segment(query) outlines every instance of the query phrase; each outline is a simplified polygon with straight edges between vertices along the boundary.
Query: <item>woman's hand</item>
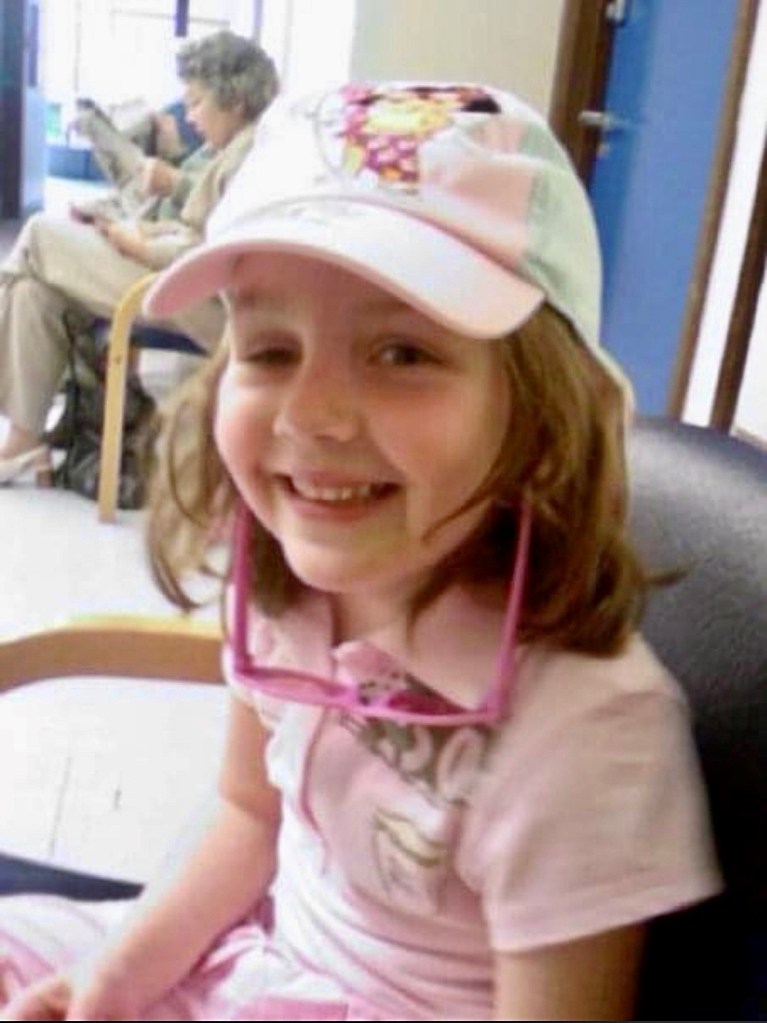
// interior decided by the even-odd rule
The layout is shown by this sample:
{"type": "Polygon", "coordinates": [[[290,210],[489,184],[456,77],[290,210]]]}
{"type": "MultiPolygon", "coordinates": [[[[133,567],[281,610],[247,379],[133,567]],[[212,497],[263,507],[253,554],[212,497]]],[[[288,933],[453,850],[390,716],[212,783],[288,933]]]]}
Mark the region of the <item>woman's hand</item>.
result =
{"type": "Polygon", "coordinates": [[[180,172],[173,166],[161,159],[148,156],[143,163],[141,184],[144,193],[151,196],[169,196],[173,194],[180,177],[180,172]]]}
{"type": "Polygon", "coordinates": [[[146,262],[146,250],[143,232],[138,225],[119,221],[111,221],[103,219],[95,219],[94,225],[101,235],[122,255],[140,262],[146,262]]]}
{"type": "Polygon", "coordinates": [[[162,159],[175,160],[183,156],[185,147],[179,131],[179,127],[175,117],[170,113],[158,112],[153,115],[153,122],[155,130],[155,141],[156,151],[162,159]]]}
{"type": "Polygon", "coordinates": [[[94,216],[82,210],[76,204],[70,204],[69,209],[69,214],[72,219],[79,223],[88,224],[94,224],[94,216]]]}

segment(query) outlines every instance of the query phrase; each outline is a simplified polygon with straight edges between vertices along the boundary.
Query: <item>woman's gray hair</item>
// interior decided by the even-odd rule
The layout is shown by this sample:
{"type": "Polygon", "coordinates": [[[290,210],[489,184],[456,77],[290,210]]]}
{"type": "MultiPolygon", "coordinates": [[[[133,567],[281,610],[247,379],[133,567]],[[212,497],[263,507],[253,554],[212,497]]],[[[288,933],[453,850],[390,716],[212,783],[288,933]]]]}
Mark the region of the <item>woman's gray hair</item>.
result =
{"type": "Polygon", "coordinates": [[[279,87],[279,81],[273,61],[255,42],[227,30],[221,30],[197,40],[188,41],[179,49],[176,59],[178,77],[185,82],[198,81],[211,91],[218,105],[223,109],[230,109],[239,103],[243,105],[244,117],[250,121],[255,120],[275,97],[279,87]]]}

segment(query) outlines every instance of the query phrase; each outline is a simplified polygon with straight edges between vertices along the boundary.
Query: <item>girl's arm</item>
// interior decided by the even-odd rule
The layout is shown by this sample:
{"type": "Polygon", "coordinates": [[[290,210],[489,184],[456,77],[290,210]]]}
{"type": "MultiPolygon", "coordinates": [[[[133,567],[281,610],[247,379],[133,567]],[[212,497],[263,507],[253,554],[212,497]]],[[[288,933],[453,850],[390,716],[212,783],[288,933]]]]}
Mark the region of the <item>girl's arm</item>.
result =
{"type": "Polygon", "coordinates": [[[570,942],[521,953],[498,953],[495,958],[495,1020],[559,1021],[566,1020],[600,1021],[633,1019],[636,984],[644,931],[640,924],[609,931],[570,942]]]}
{"type": "MultiPolygon", "coordinates": [[[[241,919],[265,897],[275,870],[275,849],[280,816],[279,794],[267,781],[263,754],[268,735],[254,711],[239,699],[233,698],[223,767],[220,782],[220,802],[212,822],[190,856],[171,877],[159,879],[143,893],[128,921],[88,971],[88,980],[74,1001],[83,1003],[81,1012],[93,1011],[87,1003],[114,996],[119,1003],[126,992],[138,1012],[156,1001],[185,976],[220,934],[241,919]]],[[[76,1018],[128,1018],[92,1014],[76,1018]]]]}

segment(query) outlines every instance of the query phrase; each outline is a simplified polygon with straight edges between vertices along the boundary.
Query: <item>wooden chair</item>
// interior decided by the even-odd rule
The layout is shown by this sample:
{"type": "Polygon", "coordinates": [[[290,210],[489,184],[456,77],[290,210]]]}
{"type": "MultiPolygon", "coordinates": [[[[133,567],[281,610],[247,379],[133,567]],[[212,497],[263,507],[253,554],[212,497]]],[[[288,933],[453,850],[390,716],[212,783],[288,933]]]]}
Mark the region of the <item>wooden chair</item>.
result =
{"type": "Polygon", "coordinates": [[[134,324],[145,294],[155,277],[156,273],[149,273],[137,281],[125,292],[116,309],[109,328],[105,388],[105,398],[100,460],[98,495],[98,515],[101,522],[112,522],[115,518],[123,444],[123,429],[126,392],[132,344],[139,347],[204,355],[204,351],[186,335],[148,324],[134,324]]]}
{"type": "MultiPolygon", "coordinates": [[[[105,773],[95,787],[118,785],[116,792],[143,793],[146,782],[131,783],[131,761],[113,751],[115,738],[106,739],[117,714],[152,706],[138,690],[131,694],[127,681],[135,678],[157,683],[157,698],[167,703],[174,695],[168,683],[203,683],[214,688],[221,683],[221,630],[217,624],[172,617],[101,616],[79,619],[55,628],[0,641],[0,697],[31,682],[68,678],[77,679],[72,688],[40,693],[31,703],[24,700],[9,709],[3,726],[21,728],[19,748],[45,756],[46,768],[39,777],[39,801],[35,791],[22,788],[19,798],[32,797],[41,819],[32,821],[27,838],[15,846],[6,827],[10,848],[0,849],[0,893],[42,892],[92,900],[132,897],[139,892],[143,881],[153,873],[152,858],[161,861],[188,823],[186,813],[196,814],[202,776],[198,771],[167,808],[156,797],[142,819],[153,825],[148,834],[141,829],[139,862],[127,858],[120,842],[121,832],[128,838],[128,851],[138,849],[130,837],[138,825],[135,805],[117,813],[113,807],[99,826],[98,817],[83,816],[83,808],[104,808],[105,803],[92,801],[72,787],[72,769],[77,762],[86,766],[85,779],[94,768],[105,773]],[[60,841],[62,802],[67,808],[67,828],[70,845],[75,835],[76,856],[68,862],[101,864],[100,873],[51,861],[42,854],[45,847],[53,855],[53,826],[60,841]],[[57,714],[56,738],[69,721],[74,753],[61,757],[66,742],[44,740],[57,714]],[[62,776],[57,790],[55,814],[46,813],[51,779],[48,768],[59,764],[62,776]],[[112,686],[92,700],[87,697],[87,685],[104,686],[116,678],[122,682],[120,692],[112,686]],[[41,718],[38,738],[31,731],[36,709],[41,718]],[[160,812],[163,820],[153,820],[151,812],[160,812]],[[52,707],[53,719],[41,708],[52,707]]],[[[162,732],[152,732],[136,745],[136,766],[147,756],[162,771],[163,762],[184,766],[178,755],[193,728],[202,724],[201,712],[205,714],[205,727],[200,729],[208,745],[218,733],[219,712],[218,703],[191,692],[177,706],[172,717],[187,726],[173,757],[159,737],[162,732]]],[[[213,771],[216,757],[206,748],[205,753],[213,771]]],[[[28,777],[25,766],[19,776],[28,777]]]]}
{"type": "Polygon", "coordinates": [[[165,618],[124,615],[81,617],[61,626],[0,642],[0,693],[38,680],[73,677],[120,677],[217,684],[223,681],[220,658],[222,637],[219,625],[183,618],[165,618]]]}

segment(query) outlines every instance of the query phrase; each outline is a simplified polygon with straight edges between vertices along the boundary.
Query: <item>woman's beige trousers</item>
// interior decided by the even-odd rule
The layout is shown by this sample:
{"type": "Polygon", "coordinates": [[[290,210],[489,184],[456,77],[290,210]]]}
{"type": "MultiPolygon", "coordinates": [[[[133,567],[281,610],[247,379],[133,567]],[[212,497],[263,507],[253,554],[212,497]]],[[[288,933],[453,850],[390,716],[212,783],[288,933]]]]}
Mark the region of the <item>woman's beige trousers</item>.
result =
{"type": "MultiPolygon", "coordinates": [[[[37,214],[27,222],[9,256],[0,268],[0,412],[15,425],[37,435],[42,434],[48,412],[67,363],[68,337],[63,317],[67,309],[79,309],[109,319],[125,289],[148,272],[146,266],[120,255],[94,228],[64,217],[37,214]]],[[[217,345],[223,330],[224,312],[219,300],[208,300],[163,325],[177,328],[211,351],[217,345]]]]}

